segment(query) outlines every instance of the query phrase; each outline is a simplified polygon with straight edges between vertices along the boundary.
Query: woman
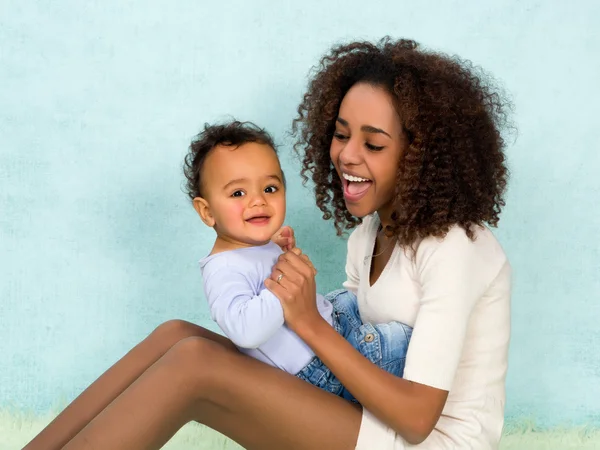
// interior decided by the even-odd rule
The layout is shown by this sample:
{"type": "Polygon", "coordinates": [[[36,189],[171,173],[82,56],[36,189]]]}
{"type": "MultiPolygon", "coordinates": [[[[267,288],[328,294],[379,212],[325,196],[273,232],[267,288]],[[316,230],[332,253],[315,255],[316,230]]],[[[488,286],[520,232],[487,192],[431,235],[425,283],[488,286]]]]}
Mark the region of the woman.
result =
{"type": "Polygon", "coordinates": [[[374,323],[398,321],[414,327],[403,379],[388,374],[360,355],[320,317],[315,306],[315,283],[312,269],[294,252],[284,253],[265,284],[282,301],[286,322],[316,353],[363,406],[359,406],[325,392],[283,372],[238,353],[229,341],[200,327],[179,320],[163,324],[97,380],[25,448],[30,449],[158,449],[185,424],[193,419],[225,434],[249,449],[378,449],[497,449],[502,429],[509,334],[510,267],[501,248],[485,224],[497,225],[507,178],[500,132],[503,116],[502,100],[462,61],[423,51],[414,42],[383,40],[378,45],[358,42],[338,47],[325,56],[304,97],[294,127],[300,136],[296,147],[303,153],[303,174],[312,173],[317,203],[327,219],[334,218],[338,233],[362,223],[351,234],[348,244],[346,288],[356,293],[362,319],[374,323]]]}

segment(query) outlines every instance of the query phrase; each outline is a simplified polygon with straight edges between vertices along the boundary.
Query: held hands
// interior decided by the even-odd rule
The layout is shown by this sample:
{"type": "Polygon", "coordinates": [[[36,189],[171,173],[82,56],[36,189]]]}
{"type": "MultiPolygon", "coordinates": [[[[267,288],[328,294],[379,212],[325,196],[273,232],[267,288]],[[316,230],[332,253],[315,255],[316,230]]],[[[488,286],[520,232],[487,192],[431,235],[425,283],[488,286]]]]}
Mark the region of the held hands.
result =
{"type": "Polygon", "coordinates": [[[315,277],[317,272],[309,258],[297,248],[293,249],[282,254],[273,268],[270,277],[265,280],[265,287],[279,299],[283,308],[286,324],[296,332],[304,325],[321,317],[316,306],[316,288],[315,277]]]}
{"type": "Polygon", "coordinates": [[[283,226],[285,227],[280,228],[271,239],[271,241],[278,245],[284,252],[292,249],[296,247],[294,232],[292,228],[288,226],[283,226]]]}

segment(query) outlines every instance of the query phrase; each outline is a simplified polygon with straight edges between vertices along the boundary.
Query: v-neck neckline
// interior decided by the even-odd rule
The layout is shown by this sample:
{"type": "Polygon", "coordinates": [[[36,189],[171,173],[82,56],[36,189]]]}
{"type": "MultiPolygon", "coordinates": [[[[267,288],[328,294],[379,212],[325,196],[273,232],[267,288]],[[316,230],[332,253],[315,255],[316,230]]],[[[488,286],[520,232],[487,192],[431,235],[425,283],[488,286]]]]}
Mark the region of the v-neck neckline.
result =
{"type": "Polygon", "coordinates": [[[375,251],[376,242],[377,238],[377,232],[381,224],[379,217],[375,215],[374,218],[375,219],[373,225],[374,230],[372,239],[368,242],[369,246],[367,249],[367,253],[368,263],[366,269],[367,289],[371,289],[375,287],[382,278],[389,272],[390,262],[395,257],[399,247],[397,242],[393,244],[394,246],[393,250],[385,264],[381,272],[375,281],[371,284],[371,273],[373,262],[373,255],[375,251]]]}

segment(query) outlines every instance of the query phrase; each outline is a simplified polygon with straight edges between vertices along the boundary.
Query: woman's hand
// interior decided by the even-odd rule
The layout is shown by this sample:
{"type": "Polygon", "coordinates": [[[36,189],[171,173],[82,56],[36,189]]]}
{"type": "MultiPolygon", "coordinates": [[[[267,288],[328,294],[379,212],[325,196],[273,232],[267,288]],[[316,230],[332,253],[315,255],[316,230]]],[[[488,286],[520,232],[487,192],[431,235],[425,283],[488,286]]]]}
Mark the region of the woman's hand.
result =
{"type": "Polygon", "coordinates": [[[283,307],[286,324],[292,329],[296,331],[304,325],[308,324],[321,317],[316,305],[316,288],[315,277],[317,272],[309,258],[301,252],[299,248],[295,248],[282,254],[273,268],[270,277],[265,280],[265,285],[280,301],[283,307]]]}
{"type": "Polygon", "coordinates": [[[284,252],[291,250],[296,247],[295,237],[293,229],[289,226],[285,226],[280,228],[271,239],[271,241],[278,245],[284,252]]]}

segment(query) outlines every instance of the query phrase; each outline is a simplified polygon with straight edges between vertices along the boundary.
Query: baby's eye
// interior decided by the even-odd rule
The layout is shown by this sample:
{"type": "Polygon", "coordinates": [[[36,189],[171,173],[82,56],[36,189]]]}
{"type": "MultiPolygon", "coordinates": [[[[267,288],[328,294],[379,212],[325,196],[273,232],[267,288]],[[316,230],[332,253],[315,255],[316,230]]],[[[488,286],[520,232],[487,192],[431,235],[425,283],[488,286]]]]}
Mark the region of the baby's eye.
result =
{"type": "Polygon", "coordinates": [[[233,192],[231,196],[234,197],[241,197],[245,195],[245,193],[243,191],[239,190],[234,192],[233,192]]]}
{"type": "Polygon", "coordinates": [[[265,192],[268,193],[274,193],[278,191],[278,188],[275,186],[270,186],[266,188],[265,187],[265,192]]]}

